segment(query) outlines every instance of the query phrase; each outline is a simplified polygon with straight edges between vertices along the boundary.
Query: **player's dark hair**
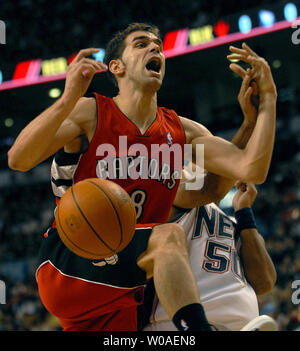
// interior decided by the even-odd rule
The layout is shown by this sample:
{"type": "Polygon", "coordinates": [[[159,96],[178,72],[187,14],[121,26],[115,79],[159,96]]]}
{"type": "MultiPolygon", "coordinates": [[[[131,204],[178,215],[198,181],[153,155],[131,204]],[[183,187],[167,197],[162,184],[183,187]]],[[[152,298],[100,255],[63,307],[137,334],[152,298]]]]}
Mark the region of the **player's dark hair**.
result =
{"type": "MultiPolygon", "coordinates": [[[[127,36],[133,32],[138,31],[147,31],[152,33],[160,39],[160,31],[155,25],[143,23],[133,23],[123,30],[116,33],[112,38],[107,45],[104,59],[104,63],[108,66],[110,61],[116,59],[121,58],[122,55],[125,48],[125,40],[127,36]]],[[[107,73],[109,78],[113,83],[117,88],[118,86],[117,81],[114,75],[108,70],[107,73]]]]}

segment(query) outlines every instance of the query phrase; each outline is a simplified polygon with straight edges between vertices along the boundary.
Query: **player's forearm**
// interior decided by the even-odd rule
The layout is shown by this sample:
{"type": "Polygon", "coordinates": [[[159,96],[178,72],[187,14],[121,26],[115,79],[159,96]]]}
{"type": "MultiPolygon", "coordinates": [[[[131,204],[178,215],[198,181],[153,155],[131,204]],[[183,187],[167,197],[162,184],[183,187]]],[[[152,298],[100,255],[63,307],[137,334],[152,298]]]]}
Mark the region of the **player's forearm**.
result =
{"type": "Polygon", "coordinates": [[[263,295],[268,293],[273,287],[276,281],[276,271],[273,263],[266,249],[264,240],[260,234],[258,233],[256,229],[245,229],[240,232],[242,243],[241,250],[241,254],[245,275],[248,281],[255,291],[257,295],[263,295]]]}
{"type": "MultiPolygon", "coordinates": [[[[246,146],[253,132],[255,125],[256,124],[251,124],[245,121],[243,123],[233,138],[231,142],[235,145],[240,149],[244,149],[246,146]]],[[[230,178],[222,177],[218,176],[218,178],[216,182],[216,193],[217,193],[219,197],[219,201],[227,194],[229,190],[233,187],[236,180],[230,178]]]]}
{"type": "Polygon", "coordinates": [[[243,167],[247,181],[259,184],[264,182],[267,176],[272,155],[274,144],[276,124],[276,94],[271,93],[267,93],[260,96],[260,103],[258,111],[258,116],[256,124],[252,134],[246,147],[243,163],[243,167]]]}
{"type": "Polygon", "coordinates": [[[63,99],[59,99],[50,107],[43,112],[28,124],[21,132],[8,152],[8,164],[10,168],[22,171],[26,171],[35,166],[47,150],[53,139],[58,129],[62,123],[70,113],[74,107],[71,103],[65,103],[63,99]]]}
{"type": "MultiPolygon", "coordinates": [[[[236,180],[211,173],[208,173],[205,179],[204,186],[204,190],[211,192],[211,198],[214,200],[211,202],[219,203],[228,192],[234,185],[236,180]]],[[[244,121],[240,128],[234,136],[231,142],[239,148],[244,149],[248,142],[254,129],[255,124],[251,124],[245,121],[244,121]]]]}
{"type": "Polygon", "coordinates": [[[247,121],[244,121],[241,126],[237,132],[234,136],[231,142],[238,147],[238,148],[243,149],[245,148],[252,134],[255,127],[255,124],[248,123],[247,121]]]}

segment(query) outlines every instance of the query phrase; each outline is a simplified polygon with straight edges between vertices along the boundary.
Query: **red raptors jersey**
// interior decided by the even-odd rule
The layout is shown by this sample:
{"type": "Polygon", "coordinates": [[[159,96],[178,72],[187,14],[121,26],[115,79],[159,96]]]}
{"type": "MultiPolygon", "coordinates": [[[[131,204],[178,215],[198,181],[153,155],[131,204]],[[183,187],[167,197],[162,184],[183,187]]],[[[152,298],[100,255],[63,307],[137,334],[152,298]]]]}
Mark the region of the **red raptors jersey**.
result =
{"type": "Polygon", "coordinates": [[[52,314],[58,317],[64,330],[75,331],[90,331],[94,330],[111,331],[137,331],[137,306],[143,301],[143,293],[146,282],[146,272],[137,266],[137,258],[146,250],[153,227],[157,224],[151,224],[138,224],[133,237],[128,246],[117,255],[96,262],[79,256],[67,249],[60,239],[56,229],[52,228],[48,232],[48,236],[43,241],[39,254],[36,276],[40,297],[47,310],[52,314]]]}
{"type": "Polygon", "coordinates": [[[148,223],[152,222],[161,223],[166,222],[179,184],[183,162],[184,153],[185,133],[179,118],[175,111],[160,107],[157,108],[156,118],[143,135],[135,124],[120,111],[113,99],[96,94],[98,118],[96,131],[87,151],[80,158],[73,179],[74,183],[89,178],[97,177],[112,180],[124,188],[130,195],[135,205],[137,212],[137,222],[142,223],[148,223]]]}

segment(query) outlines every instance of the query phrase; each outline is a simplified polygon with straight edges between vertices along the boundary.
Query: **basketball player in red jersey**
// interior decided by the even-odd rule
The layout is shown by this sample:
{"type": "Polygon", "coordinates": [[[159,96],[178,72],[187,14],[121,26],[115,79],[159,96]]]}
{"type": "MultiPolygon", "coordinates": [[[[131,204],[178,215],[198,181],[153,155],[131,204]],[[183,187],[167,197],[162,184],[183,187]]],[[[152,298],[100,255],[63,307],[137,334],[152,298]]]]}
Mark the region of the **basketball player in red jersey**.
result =
{"type": "MultiPolygon", "coordinates": [[[[79,162],[74,179],[78,180],[96,176],[97,166],[97,148],[104,140],[97,140],[96,136],[105,135],[101,128],[102,124],[106,129],[107,135],[111,136],[111,129],[116,128],[115,133],[119,132],[117,127],[122,119],[121,135],[127,135],[129,141],[136,142],[137,138],[153,137],[152,132],[156,134],[163,130],[164,138],[159,144],[166,143],[166,134],[173,132],[173,142],[183,146],[184,142],[191,143],[195,149],[197,144],[205,144],[205,169],[226,177],[261,183],[265,180],[268,170],[274,142],[276,90],[269,67],[263,59],[258,57],[251,49],[244,45],[242,49],[232,48],[233,58],[238,58],[252,65],[254,70],[254,77],[259,87],[260,101],[258,121],[245,149],[241,150],[233,144],[214,136],[203,126],[185,118],[179,117],[172,111],[158,108],[156,100],[158,90],[162,82],[165,69],[165,62],[158,30],[154,27],[139,24],[130,26],[110,43],[113,56],[109,61],[109,69],[118,82],[119,93],[113,100],[99,96],[97,100],[83,97],[94,74],[99,70],[107,70],[107,66],[86,58],[98,49],[83,49],[68,68],[64,93],[58,101],[38,116],[21,132],[8,154],[9,166],[14,169],[27,171],[63,147],[72,145],[80,134],[85,134],[91,146],[79,162]],[[106,116],[101,119],[103,111],[113,114],[110,125],[105,124],[106,116]]],[[[165,222],[179,183],[177,178],[175,187],[164,192],[161,187],[166,185],[152,179],[146,179],[142,189],[145,195],[142,202],[143,210],[139,219],[139,223],[154,222],[165,222]],[[156,191],[163,195],[165,211],[161,206],[161,198],[151,196],[151,192],[156,191]]],[[[198,304],[199,300],[196,288],[190,296],[188,291],[196,287],[189,273],[188,255],[181,255],[181,261],[174,257],[174,265],[166,262],[161,256],[155,260],[155,267],[163,266],[169,271],[166,277],[174,277],[177,288],[184,279],[191,287],[186,285],[185,296],[188,302],[198,304]]],[[[183,234],[182,229],[173,225],[165,225],[165,236],[170,233],[170,239],[166,240],[166,244],[181,246],[183,234]]],[[[171,315],[187,304],[181,295],[178,301],[169,310],[171,315]]],[[[124,187],[128,192],[135,191],[134,181],[128,179],[124,187]]],[[[156,235],[153,229],[152,237],[158,244],[162,235],[156,235]]],[[[168,285],[164,283],[164,294],[168,285]]],[[[168,302],[173,305],[173,298],[168,302]]],[[[174,290],[171,285],[168,290],[174,290]]]]}

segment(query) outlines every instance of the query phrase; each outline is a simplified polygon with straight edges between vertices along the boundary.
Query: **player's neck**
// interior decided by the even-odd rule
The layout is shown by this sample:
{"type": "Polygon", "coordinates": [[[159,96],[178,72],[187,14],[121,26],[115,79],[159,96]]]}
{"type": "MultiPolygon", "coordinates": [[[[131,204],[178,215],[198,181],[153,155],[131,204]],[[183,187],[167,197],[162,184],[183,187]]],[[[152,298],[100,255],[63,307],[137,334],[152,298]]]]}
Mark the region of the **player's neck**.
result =
{"type": "Polygon", "coordinates": [[[120,89],[119,94],[113,98],[115,103],[122,112],[140,129],[141,133],[144,133],[152,123],[156,117],[157,109],[157,97],[156,93],[152,94],[146,94],[136,90],[130,91],[130,89],[120,89]]]}

